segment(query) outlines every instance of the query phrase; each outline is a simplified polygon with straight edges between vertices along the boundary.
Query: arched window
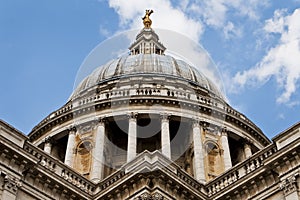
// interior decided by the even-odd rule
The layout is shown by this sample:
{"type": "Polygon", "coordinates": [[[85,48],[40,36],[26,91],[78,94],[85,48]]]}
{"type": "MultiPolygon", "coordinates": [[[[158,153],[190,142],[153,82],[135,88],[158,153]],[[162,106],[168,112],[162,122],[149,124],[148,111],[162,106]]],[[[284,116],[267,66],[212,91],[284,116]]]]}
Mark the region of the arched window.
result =
{"type": "Polygon", "coordinates": [[[209,180],[215,177],[220,174],[224,171],[223,160],[222,162],[221,152],[219,147],[216,143],[212,141],[208,141],[205,146],[206,154],[206,161],[207,177],[209,180]]]}
{"type": "Polygon", "coordinates": [[[80,173],[83,175],[88,176],[90,172],[92,159],[92,149],[93,147],[91,142],[89,141],[83,141],[79,143],[76,149],[76,156],[75,169],[80,173]]]}

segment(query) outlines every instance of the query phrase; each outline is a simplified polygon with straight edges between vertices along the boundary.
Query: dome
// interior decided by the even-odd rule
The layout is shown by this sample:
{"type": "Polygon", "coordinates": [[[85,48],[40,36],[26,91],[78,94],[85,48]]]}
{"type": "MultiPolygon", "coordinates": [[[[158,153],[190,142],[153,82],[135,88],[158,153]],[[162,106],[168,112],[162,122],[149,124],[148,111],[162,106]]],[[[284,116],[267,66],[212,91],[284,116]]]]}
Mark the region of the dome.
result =
{"type": "Polygon", "coordinates": [[[97,68],[88,76],[84,79],[74,91],[70,98],[73,99],[77,97],[86,90],[107,80],[114,79],[120,79],[125,76],[162,76],[179,79],[185,80],[198,86],[206,90],[220,98],[223,99],[222,94],[212,82],[202,73],[194,67],[181,60],[180,60],[168,55],[150,54],[138,54],[136,55],[129,55],[121,57],[117,59],[112,60],[101,66],[97,68]]]}
{"type": "MultiPolygon", "coordinates": [[[[165,54],[165,48],[158,40],[158,36],[150,27],[148,18],[147,24],[137,36],[135,41],[129,48],[130,54],[112,60],[97,68],[80,83],[71,96],[68,102],[59,109],[51,113],[34,128],[29,135],[29,141],[73,169],[86,178],[96,183],[104,181],[118,170],[123,170],[125,166],[130,166],[134,160],[145,157],[144,162],[148,154],[156,155],[172,163],[201,183],[207,183],[231,168],[242,162],[261,149],[267,146],[270,142],[259,128],[245,116],[234,109],[228,104],[212,81],[207,78],[201,70],[201,66],[194,67],[181,60],[165,54]]],[[[152,11],[148,11],[149,16],[152,11]]]]}

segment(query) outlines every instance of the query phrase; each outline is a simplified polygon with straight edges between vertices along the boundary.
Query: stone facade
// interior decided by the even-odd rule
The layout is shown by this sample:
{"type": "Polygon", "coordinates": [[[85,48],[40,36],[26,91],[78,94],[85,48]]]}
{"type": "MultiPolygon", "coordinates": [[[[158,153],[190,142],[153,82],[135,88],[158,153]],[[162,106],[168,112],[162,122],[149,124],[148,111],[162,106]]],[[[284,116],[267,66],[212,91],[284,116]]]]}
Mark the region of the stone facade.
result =
{"type": "Polygon", "coordinates": [[[1,199],[9,200],[18,199],[87,199],[193,199],[282,199],[291,200],[300,199],[299,185],[300,179],[299,173],[300,159],[300,137],[293,136],[300,133],[300,127],[299,123],[274,138],[270,144],[247,159],[206,183],[199,181],[158,151],[151,152],[145,151],[99,182],[93,182],[65,164],[31,143],[27,137],[3,121],[0,121],[0,136],[1,162],[0,169],[1,199]],[[290,141],[283,146],[276,145],[284,139],[290,141]]]}
{"type": "Polygon", "coordinates": [[[271,140],[267,138],[257,126],[246,117],[231,107],[211,81],[195,68],[183,62],[165,54],[165,48],[149,23],[137,34],[136,40],[130,47],[130,55],[116,59],[97,69],[81,83],[64,106],[51,114],[34,127],[28,137],[1,120],[0,122],[0,199],[6,200],[25,199],[73,199],[96,200],[105,199],[152,200],[193,199],[205,200],[216,199],[280,199],[293,200],[300,199],[299,181],[300,163],[300,123],[296,124],[271,140]]]}

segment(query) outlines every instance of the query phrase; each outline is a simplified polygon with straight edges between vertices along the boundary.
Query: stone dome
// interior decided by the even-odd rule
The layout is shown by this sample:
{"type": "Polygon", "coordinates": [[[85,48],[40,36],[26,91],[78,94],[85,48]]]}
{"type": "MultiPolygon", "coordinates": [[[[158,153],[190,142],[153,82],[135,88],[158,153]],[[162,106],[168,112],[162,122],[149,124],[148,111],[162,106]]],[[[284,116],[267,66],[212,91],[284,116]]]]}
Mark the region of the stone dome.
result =
{"type": "Polygon", "coordinates": [[[135,76],[161,76],[168,77],[185,80],[190,83],[196,84],[198,86],[206,90],[219,98],[223,99],[222,93],[218,90],[214,83],[210,80],[197,69],[183,61],[168,55],[150,54],[139,54],[135,55],[129,55],[121,57],[117,59],[112,60],[101,66],[97,68],[88,76],[84,79],[74,91],[70,98],[71,99],[78,97],[81,93],[90,88],[111,79],[121,79],[122,77],[135,76]]]}
{"type": "Polygon", "coordinates": [[[96,183],[103,181],[114,174],[115,170],[122,170],[124,166],[132,165],[132,161],[148,154],[160,156],[174,163],[200,183],[206,183],[247,159],[253,154],[270,144],[269,140],[257,126],[246,117],[234,109],[228,104],[212,81],[207,78],[201,71],[201,65],[198,69],[183,61],[165,54],[165,47],[160,43],[156,34],[151,28],[145,27],[137,36],[135,41],[129,48],[130,54],[114,59],[97,68],[79,84],[66,104],[59,109],[51,113],[34,128],[29,135],[29,141],[46,152],[75,170],[83,176],[96,183]]]}

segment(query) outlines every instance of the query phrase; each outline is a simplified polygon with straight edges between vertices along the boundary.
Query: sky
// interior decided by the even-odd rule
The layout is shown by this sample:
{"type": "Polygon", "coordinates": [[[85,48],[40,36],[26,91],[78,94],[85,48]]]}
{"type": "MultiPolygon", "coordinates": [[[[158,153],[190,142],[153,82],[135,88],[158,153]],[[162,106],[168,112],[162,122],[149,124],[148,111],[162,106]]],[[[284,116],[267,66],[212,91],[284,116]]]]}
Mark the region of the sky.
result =
{"type": "Polygon", "coordinates": [[[221,76],[226,98],[229,104],[253,121],[270,139],[294,124],[300,121],[300,0],[281,1],[277,0],[251,0],[247,1],[239,0],[184,0],[180,1],[170,0],[154,0],[150,1],[138,0],[10,0],[0,0],[0,118],[26,134],[45,117],[52,112],[64,105],[73,91],[77,73],[85,59],[95,47],[120,32],[131,30],[138,30],[143,27],[141,19],[146,9],[153,9],[155,13],[151,14],[152,28],[169,30],[183,35],[204,48],[215,64],[221,76]]]}

